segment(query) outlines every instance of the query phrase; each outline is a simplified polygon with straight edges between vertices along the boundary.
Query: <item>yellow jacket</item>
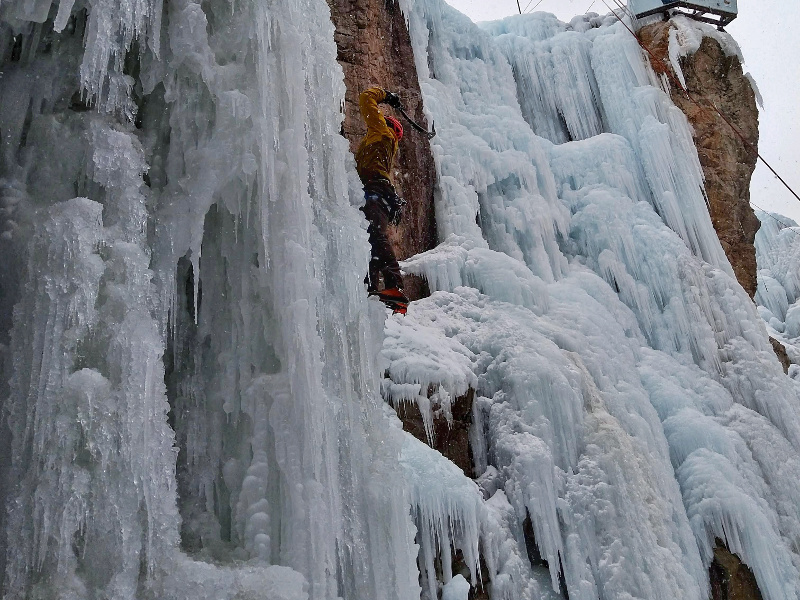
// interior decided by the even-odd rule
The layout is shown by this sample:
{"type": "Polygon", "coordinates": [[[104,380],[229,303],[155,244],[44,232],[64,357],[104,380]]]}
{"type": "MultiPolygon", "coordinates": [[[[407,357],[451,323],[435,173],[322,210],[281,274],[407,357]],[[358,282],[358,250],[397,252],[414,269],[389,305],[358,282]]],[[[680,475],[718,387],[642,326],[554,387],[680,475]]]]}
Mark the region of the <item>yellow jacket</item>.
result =
{"type": "Polygon", "coordinates": [[[355,156],[356,160],[357,171],[361,179],[362,183],[366,184],[370,181],[380,178],[386,179],[393,183],[391,175],[392,165],[398,149],[398,141],[379,110],[377,104],[385,100],[385,91],[379,88],[371,88],[360,94],[359,101],[360,110],[368,129],[367,133],[361,142],[355,156]]]}

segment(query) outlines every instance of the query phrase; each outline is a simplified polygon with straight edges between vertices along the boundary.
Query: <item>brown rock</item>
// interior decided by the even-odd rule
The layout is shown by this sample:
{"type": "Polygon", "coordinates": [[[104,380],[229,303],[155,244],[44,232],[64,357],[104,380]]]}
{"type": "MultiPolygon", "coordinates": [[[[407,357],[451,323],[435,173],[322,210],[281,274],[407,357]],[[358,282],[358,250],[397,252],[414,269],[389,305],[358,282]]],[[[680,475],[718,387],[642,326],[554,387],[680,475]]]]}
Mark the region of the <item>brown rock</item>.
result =
{"type": "Polygon", "coordinates": [[[714,560],[710,568],[711,600],[762,600],[762,596],[752,571],[742,562],[738,556],[729,552],[722,541],[718,539],[714,552],[714,560]]]}
{"type": "MultiPolygon", "coordinates": [[[[440,407],[432,400],[432,407],[434,415],[433,434],[432,439],[428,439],[421,413],[416,403],[402,403],[397,410],[398,415],[403,423],[403,429],[421,441],[435,449],[458,466],[468,478],[473,478],[473,464],[469,436],[469,431],[472,424],[472,410],[474,398],[474,390],[470,388],[466,394],[453,400],[451,405],[452,423],[449,423],[440,407]]],[[[428,391],[428,397],[433,396],[434,389],[428,391]]]]}
{"type": "Polygon", "coordinates": [[[789,368],[792,363],[787,354],[785,348],[781,342],[774,338],[770,337],[770,341],[774,350],[776,355],[784,368],[784,372],[788,374],[789,368]]]}
{"type": "MultiPolygon", "coordinates": [[[[754,149],[758,143],[758,112],[752,86],[744,76],[740,62],[736,56],[727,57],[718,42],[706,36],[697,52],[680,60],[687,88],[699,105],[694,102],[670,79],[669,83],[672,100],[687,116],[694,129],[694,140],[705,175],[705,186],[712,222],[739,282],[752,298],[755,294],[757,283],[757,271],[754,244],[755,235],[759,227],[759,222],[750,206],[750,183],[757,159],[754,149]],[[714,110],[708,102],[716,106],[731,122],[752,146],[748,146],[714,110]]],[[[657,57],[650,63],[659,75],[670,71],[668,50],[670,23],[660,22],[643,27],[638,34],[642,42],[657,57]]]]}
{"type": "MultiPolygon", "coordinates": [[[[344,69],[346,89],[343,135],[349,140],[353,153],[367,130],[359,114],[358,97],[362,90],[375,86],[399,93],[410,116],[423,126],[427,125],[422,109],[422,98],[411,43],[404,16],[396,0],[328,0],[336,30],[335,39],[338,49],[338,60],[344,69]]],[[[437,240],[433,195],[436,178],[434,161],[428,140],[404,123],[406,132],[401,142],[395,173],[396,190],[407,202],[402,222],[397,228],[390,228],[389,236],[397,256],[401,260],[435,247],[437,240]]],[[[415,299],[428,295],[427,286],[418,278],[406,278],[405,289],[410,298],[415,299]]],[[[388,113],[393,109],[381,106],[388,113]]]]}
{"type": "MultiPolygon", "coordinates": [[[[472,415],[475,392],[471,387],[466,394],[453,400],[450,409],[452,420],[447,419],[441,406],[436,402],[435,387],[431,386],[427,391],[434,417],[433,424],[433,436],[429,437],[425,427],[421,412],[416,403],[404,403],[397,407],[397,413],[403,424],[403,429],[441,453],[445,457],[458,466],[468,478],[473,478],[473,462],[469,434],[472,423],[472,415]]],[[[490,575],[482,553],[480,559],[480,576],[476,587],[470,588],[469,600],[490,600],[489,587],[490,575]]],[[[452,574],[462,574],[469,582],[470,571],[461,552],[452,547],[452,574]]],[[[437,557],[435,564],[437,580],[443,581],[441,557],[437,557]]]]}

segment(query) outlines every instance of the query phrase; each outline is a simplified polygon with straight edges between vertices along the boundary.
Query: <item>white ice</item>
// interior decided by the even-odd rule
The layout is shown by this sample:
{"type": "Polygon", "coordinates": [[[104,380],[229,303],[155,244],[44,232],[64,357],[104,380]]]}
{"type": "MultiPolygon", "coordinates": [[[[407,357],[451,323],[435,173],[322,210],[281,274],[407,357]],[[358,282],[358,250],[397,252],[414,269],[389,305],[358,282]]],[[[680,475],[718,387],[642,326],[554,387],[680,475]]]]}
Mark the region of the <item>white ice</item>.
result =
{"type": "MultiPolygon", "coordinates": [[[[666,95],[631,35],[611,17],[581,16],[566,24],[536,13],[479,28],[439,0],[403,0],[427,114],[435,123],[437,248],[404,262],[405,270],[425,276],[434,293],[393,318],[364,296],[368,246],[354,162],[340,133],[344,87],[327,3],[321,0],[68,2],[9,0],[0,5],[0,48],[5,52],[0,83],[0,246],[3,424],[2,458],[4,597],[152,599],[409,600],[465,600],[469,586],[491,585],[493,600],[553,598],[564,588],[572,599],[706,600],[709,567],[717,537],[751,567],[766,600],[799,600],[800,384],[782,373],[760,316],[787,345],[800,330],[795,244],[786,231],[770,231],[757,242],[762,270],[758,311],[734,278],[706,211],[701,170],[687,121],[666,95]],[[389,402],[415,401],[425,413],[430,388],[444,404],[475,389],[471,439],[477,483],[434,450],[401,431],[389,402]]],[[[690,50],[705,30],[679,21],[678,53],[690,50]]]]}
{"type": "MultiPolygon", "coordinates": [[[[529,515],[539,551],[549,566],[553,590],[562,578],[571,598],[707,598],[712,550],[719,537],[753,569],[765,598],[798,598],[798,550],[795,478],[770,474],[779,464],[795,470],[800,446],[797,385],[783,375],[754,305],[736,281],[712,227],[703,192],[703,176],[685,116],[671,103],[631,34],[611,17],[588,16],[562,25],[546,14],[517,17],[478,28],[437,0],[405,0],[426,109],[441,133],[432,141],[439,175],[437,214],[441,245],[404,262],[403,269],[424,276],[436,293],[412,305],[406,318],[391,321],[384,356],[404,364],[405,374],[392,373],[394,385],[420,380],[433,384],[434,366],[471,357],[485,446],[487,490],[503,490],[517,522],[504,526],[490,509],[493,557],[490,576],[521,598],[537,593],[535,574],[519,566],[522,522],[529,515]],[[414,360],[397,356],[397,340],[414,337],[414,360]],[[420,345],[435,343],[425,354],[420,357],[420,345]]],[[[678,21],[682,52],[702,37],[704,28],[678,21]]]]}
{"type": "Polygon", "coordinates": [[[362,282],[369,255],[365,221],[350,201],[360,196],[353,160],[340,133],[343,87],[328,5],[322,0],[276,0],[238,3],[179,0],[163,7],[156,1],[61,3],[47,22],[44,3],[7,2],[0,6],[2,51],[21,41],[21,57],[3,64],[0,113],[4,256],[14,257],[3,269],[3,287],[17,302],[10,342],[1,355],[11,379],[3,411],[12,432],[7,517],[3,518],[4,598],[210,599],[272,597],[291,600],[347,598],[402,600],[420,596],[410,493],[398,458],[404,441],[383,416],[376,358],[382,339],[383,311],[366,300],[362,282]]]}
{"type": "Polygon", "coordinates": [[[405,471],[418,530],[419,560],[423,592],[431,600],[438,598],[438,586],[435,565],[436,558],[441,556],[441,566],[445,595],[449,595],[455,600],[464,598],[463,576],[452,572],[451,548],[461,551],[473,586],[478,580],[480,524],[485,521],[485,511],[478,486],[464,475],[460,468],[436,451],[409,434],[405,434],[405,440],[400,457],[400,463],[405,471]]]}
{"type": "Polygon", "coordinates": [[[797,267],[800,256],[800,227],[792,220],[782,215],[757,211],[761,226],[756,236],[755,242],[758,268],[758,286],[755,298],[759,313],[766,323],[771,336],[783,345],[790,359],[794,363],[790,374],[795,378],[800,375],[795,365],[800,364],[800,272],[797,267]]]}

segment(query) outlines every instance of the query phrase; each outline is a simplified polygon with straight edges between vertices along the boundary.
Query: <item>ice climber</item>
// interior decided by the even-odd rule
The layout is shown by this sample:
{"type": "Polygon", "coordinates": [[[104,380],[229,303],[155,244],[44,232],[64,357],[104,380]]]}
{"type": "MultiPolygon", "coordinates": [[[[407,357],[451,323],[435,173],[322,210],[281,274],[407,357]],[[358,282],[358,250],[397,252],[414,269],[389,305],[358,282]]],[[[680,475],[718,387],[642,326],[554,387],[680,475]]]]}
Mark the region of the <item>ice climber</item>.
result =
{"type": "Polygon", "coordinates": [[[405,201],[398,196],[393,185],[391,173],[399,142],[403,136],[403,128],[399,121],[391,116],[384,116],[378,108],[378,104],[384,103],[396,109],[401,109],[401,101],[397,94],[378,88],[371,88],[360,94],[359,101],[360,110],[367,127],[367,132],[356,153],[357,171],[364,186],[365,204],[362,209],[369,223],[368,231],[371,248],[371,258],[366,281],[370,295],[376,295],[396,313],[405,314],[409,301],[402,289],[401,270],[387,236],[388,224],[397,225],[400,221],[405,201]],[[379,276],[383,277],[383,289],[379,290],[379,276]]]}

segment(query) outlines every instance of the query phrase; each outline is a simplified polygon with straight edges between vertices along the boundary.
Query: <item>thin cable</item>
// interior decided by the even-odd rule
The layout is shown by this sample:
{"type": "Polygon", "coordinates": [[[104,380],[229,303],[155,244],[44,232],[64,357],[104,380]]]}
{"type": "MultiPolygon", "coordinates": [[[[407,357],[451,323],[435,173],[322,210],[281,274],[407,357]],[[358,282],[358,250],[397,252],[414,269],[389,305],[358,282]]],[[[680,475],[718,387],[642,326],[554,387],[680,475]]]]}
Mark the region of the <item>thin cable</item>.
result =
{"type": "Polygon", "coordinates": [[[782,221],[773,215],[771,212],[767,211],[751,201],[750,204],[777,222],[782,226],[781,231],[788,229],[792,232],[793,235],[800,237],[800,232],[799,234],[797,230],[797,226],[790,225],[782,221]]]}
{"type": "MultiPolygon", "coordinates": [[[[697,106],[702,112],[709,113],[708,109],[695,99],[685,86],[680,82],[670,68],[660,58],[656,57],[653,53],[623,20],[605,0],[602,1],[624,27],[632,34],[639,44],[650,56],[657,64],[661,65],[665,73],[676,86],[676,87],[684,92],[687,98],[697,106]]],[[[714,110],[731,128],[734,132],[751,151],[762,162],[789,191],[800,203],[800,196],[777,172],[761,155],[756,146],[744,137],[744,135],[710,100],[703,98],[714,110]]]]}
{"type": "MultiPolygon", "coordinates": [[[[543,1],[544,0],[539,0],[533,8],[529,11],[528,12],[526,7],[526,14],[532,13],[543,1]]],[[[531,0],[532,3],[533,0],[531,0]]],[[[529,4],[530,6],[530,3],[529,4]]]]}
{"type": "Polygon", "coordinates": [[[584,13],[585,16],[594,5],[597,1],[598,0],[593,0],[591,4],[589,6],[584,13]]]}
{"type": "Polygon", "coordinates": [[[622,5],[620,0],[613,0],[617,7],[625,13],[627,12],[626,7],[625,7],[622,5]]]}
{"type": "Polygon", "coordinates": [[[522,10],[520,6],[520,2],[521,1],[517,0],[517,4],[518,8],[520,14],[522,14],[522,10]]]}
{"type": "Polygon", "coordinates": [[[614,0],[615,3],[620,10],[625,14],[631,18],[632,22],[638,22],[638,20],[629,8],[625,5],[623,5],[621,0],[614,0]]]}

